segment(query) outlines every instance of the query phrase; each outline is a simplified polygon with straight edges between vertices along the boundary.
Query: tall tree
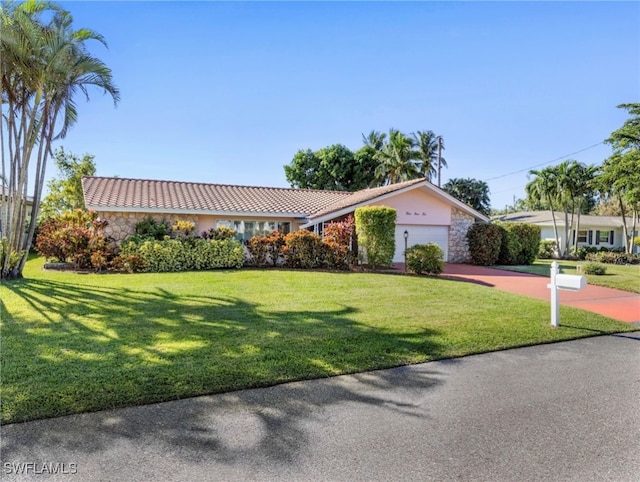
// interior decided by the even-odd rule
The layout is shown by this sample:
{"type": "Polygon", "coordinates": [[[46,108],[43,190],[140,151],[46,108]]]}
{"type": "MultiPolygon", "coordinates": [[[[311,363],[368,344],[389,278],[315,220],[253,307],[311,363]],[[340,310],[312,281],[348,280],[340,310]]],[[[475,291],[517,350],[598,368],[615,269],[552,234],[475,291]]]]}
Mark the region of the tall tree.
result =
{"type": "Polygon", "coordinates": [[[96,172],[96,167],[93,155],[86,154],[81,158],[71,153],[66,153],[62,147],[53,152],[56,165],[60,174],[60,178],[53,178],[47,183],[48,193],[43,200],[40,207],[40,219],[43,219],[77,209],[84,209],[85,207],[81,181],[83,176],[93,176],[96,172]]]}
{"type": "Polygon", "coordinates": [[[376,171],[376,175],[377,179],[380,184],[393,184],[421,177],[417,162],[418,154],[415,148],[415,141],[410,137],[395,129],[390,129],[389,133],[388,140],[376,156],[379,162],[376,171]]]}
{"type": "Polygon", "coordinates": [[[355,191],[368,187],[374,180],[374,159],[365,152],[355,154],[343,145],[337,144],[314,151],[308,149],[298,151],[290,164],[284,166],[286,179],[292,187],[302,188],[347,191],[355,191]]]}
{"type": "MultiPolygon", "coordinates": [[[[427,131],[418,131],[412,134],[416,147],[417,157],[421,161],[420,171],[421,175],[426,178],[431,182],[434,177],[438,175],[438,168],[439,144],[440,150],[444,150],[444,144],[441,137],[436,135],[432,130],[427,131]]],[[[440,167],[447,167],[446,161],[440,154],[440,167]]]]}
{"type": "Polygon", "coordinates": [[[634,237],[640,215],[640,103],[629,103],[618,105],[618,107],[627,110],[631,117],[624,122],[622,127],[613,132],[605,141],[613,147],[613,154],[604,162],[599,179],[600,186],[602,190],[618,199],[619,206],[623,221],[624,244],[627,253],[633,252],[634,244],[634,237]],[[631,233],[628,232],[627,221],[628,214],[632,216],[632,228],[631,233]]]}
{"type": "Polygon", "coordinates": [[[0,10],[0,65],[2,93],[0,97],[2,124],[0,143],[2,147],[2,176],[9,181],[1,199],[0,218],[3,222],[3,234],[7,248],[0,267],[0,278],[17,278],[21,275],[34,234],[43,187],[47,162],[53,140],[64,137],[78,118],[76,99],[78,92],[89,98],[89,87],[94,86],[111,95],[116,105],[119,99],[119,92],[113,83],[111,71],[103,62],[89,53],[86,42],[95,40],[107,46],[102,36],[88,29],[73,30],[71,13],[52,3],[29,0],[21,4],[5,3],[0,10]],[[28,177],[30,171],[35,173],[32,208],[29,214],[27,203],[28,177]],[[19,261],[12,265],[10,256],[6,253],[19,253],[19,261]],[[29,223],[26,233],[23,226],[28,219],[29,223]]]}
{"type": "Polygon", "coordinates": [[[489,188],[486,182],[470,178],[453,178],[443,185],[443,189],[457,199],[467,204],[476,210],[488,216],[491,211],[489,193],[489,188]]]}
{"type": "Polygon", "coordinates": [[[556,170],[553,167],[540,170],[530,170],[528,174],[536,177],[526,185],[525,190],[527,194],[527,198],[540,202],[544,201],[550,207],[556,244],[559,253],[562,257],[560,239],[557,224],[555,217],[555,211],[554,207],[557,201],[558,195],[558,183],[556,170]]]}

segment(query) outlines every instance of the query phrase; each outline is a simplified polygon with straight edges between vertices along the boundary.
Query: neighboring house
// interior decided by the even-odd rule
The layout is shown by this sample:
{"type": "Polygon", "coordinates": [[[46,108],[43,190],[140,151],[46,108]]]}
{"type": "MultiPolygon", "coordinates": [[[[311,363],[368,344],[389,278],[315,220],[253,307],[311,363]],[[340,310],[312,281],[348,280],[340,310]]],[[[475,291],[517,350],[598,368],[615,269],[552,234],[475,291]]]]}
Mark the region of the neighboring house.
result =
{"type": "Polygon", "coordinates": [[[405,239],[404,232],[408,233],[407,246],[435,242],[441,246],[448,262],[465,262],[469,257],[466,236],[469,226],[478,221],[489,222],[488,218],[424,179],[418,179],[396,184],[353,192],[242,186],[170,181],[95,177],[83,177],[82,184],[86,207],[97,212],[108,221],[107,234],[119,242],[134,232],[135,224],[147,216],[171,222],[178,218],[194,221],[199,232],[223,226],[235,229],[240,240],[246,240],[253,236],[266,234],[275,229],[285,233],[300,229],[309,229],[319,234],[327,223],[342,219],[361,206],[388,206],[397,209],[395,262],[403,261],[405,239]]]}
{"type": "MultiPolygon", "coordinates": [[[[5,207],[3,203],[6,202],[8,195],[8,189],[4,186],[0,186],[0,202],[3,208],[5,207]]],[[[27,215],[27,222],[30,218],[31,210],[33,206],[33,199],[31,196],[27,196],[26,200],[27,210],[28,210],[27,215]]],[[[0,208],[0,237],[4,236],[3,235],[3,224],[2,215],[3,209],[0,208]]]]}
{"type": "MultiPolygon", "coordinates": [[[[577,242],[578,246],[589,246],[599,248],[619,248],[624,247],[623,220],[621,216],[607,216],[581,215],[579,229],[576,233],[577,216],[574,216],[574,225],[570,232],[570,246],[574,246],[577,242]]],[[[494,220],[529,223],[541,226],[541,240],[555,240],[551,211],[534,211],[532,212],[519,212],[492,217],[494,220]]],[[[561,245],[564,243],[564,229],[565,225],[564,212],[554,212],[556,222],[561,245]]],[[[631,235],[632,219],[626,219],[629,233],[631,235]]],[[[568,220],[571,222],[571,215],[568,220]]]]}

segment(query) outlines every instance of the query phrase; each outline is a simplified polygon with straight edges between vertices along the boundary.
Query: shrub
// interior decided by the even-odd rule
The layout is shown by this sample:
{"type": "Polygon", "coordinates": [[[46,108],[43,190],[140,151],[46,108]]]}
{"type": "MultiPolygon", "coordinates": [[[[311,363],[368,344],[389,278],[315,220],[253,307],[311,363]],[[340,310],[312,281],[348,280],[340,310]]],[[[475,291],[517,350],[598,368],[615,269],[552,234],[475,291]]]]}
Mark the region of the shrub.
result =
{"type": "Polygon", "coordinates": [[[539,253],[540,237],[540,228],[535,225],[523,223],[502,222],[494,223],[504,230],[502,237],[502,241],[498,263],[506,265],[527,265],[532,264],[539,253]]]}
{"type": "Polygon", "coordinates": [[[3,266],[5,261],[6,257],[9,257],[9,268],[10,270],[14,268],[20,260],[22,254],[12,249],[11,248],[6,237],[3,237],[0,241],[0,266],[3,266]]]}
{"type": "Polygon", "coordinates": [[[177,219],[171,227],[171,231],[172,231],[175,237],[181,238],[185,238],[193,236],[195,232],[195,224],[191,221],[177,219]]]}
{"type": "Polygon", "coordinates": [[[542,240],[539,245],[538,258],[543,259],[551,259],[556,257],[557,249],[557,245],[556,241],[550,240],[542,240]]]}
{"type": "Polygon", "coordinates": [[[407,249],[406,256],[407,269],[417,274],[442,274],[445,264],[443,260],[444,253],[440,246],[434,243],[429,243],[424,245],[415,245],[407,249]]]}
{"type": "Polygon", "coordinates": [[[355,209],[355,224],[359,243],[364,249],[367,262],[375,269],[378,266],[391,266],[395,250],[395,223],[397,214],[395,209],[389,207],[379,206],[367,206],[355,209]]]}
{"type": "Polygon", "coordinates": [[[606,267],[601,264],[592,262],[589,262],[582,265],[582,270],[585,274],[596,275],[604,275],[606,272],[606,267]]]}
{"type": "Polygon", "coordinates": [[[92,267],[98,270],[105,268],[112,254],[108,245],[108,241],[103,232],[108,222],[99,219],[97,213],[93,211],[86,211],[78,209],[74,211],[47,219],[41,226],[36,241],[36,251],[47,259],[64,262],[72,262],[78,270],[92,267]]]}
{"type": "Polygon", "coordinates": [[[471,260],[472,264],[489,266],[497,263],[499,257],[503,238],[503,231],[501,227],[495,224],[481,223],[471,225],[467,233],[467,239],[469,246],[471,260]]]}
{"type": "Polygon", "coordinates": [[[145,238],[161,240],[170,234],[170,231],[168,223],[164,221],[157,221],[148,215],[135,225],[135,234],[145,238]]]}
{"type": "Polygon", "coordinates": [[[207,231],[202,232],[201,237],[205,239],[220,240],[234,239],[237,233],[233,229],[223,226],[217,228],[213,228],[207,231]]]}
{"type": "Polygon", "coordinates": [[[207,240],[200,238],[149,240],[139,243],[127,239],[121,245],[119,258],[115,267],[130,271],[164,272],[221,268],[241,268],[244,262],[244,251],[240,242],[233,240],[207,240]]]}
{"type": "Polygon", "coordinates": [[[276,266],[280,263],[283,257],[283,249],[286,243],[284,235],[275,229],[270,235],[262,237],[256,236],[248,240],[246,245],[249,252],[249,263],[258,266],[262,266],[269,264],[276,266]]]}
{"type": "Polygon", "coordinates": [[[111,267],[114,271],[132,273],[139,272],[144,270],[144,263],[141,257],[137,255],[126,255],[120,254],[113,259],[111,263],[111,267]]]}
{"type": "Polygon", "coordinates": [[[325,266],[326,250],[326,246],[319,235],[307,230],[298,230],[286,235],[283,249],[284,261],[286,266],[294,268],[310,269],[325,266]]]}
{"type": "Polygon", "coordinates": [[[640,255],[639,255],[608,251],[599,251],[599,252],[587,254],[585,260],[599,263],[624,265],[629,264],[640,264],[640,255]]]}
{"type": "Polygon", "coordinates": [[[325,226],[323,232],[323,241],[326,246],[326,264],[329,268],[338,269],[347,269],[354,263],[354,257],[351,246],[354,230],[354,220],[353,216],[348,216],[345,220],[337,222],[333,222],[325,226]]]}
{"type": "Polygon", "coordinates": [[[598,252],[598,248],[590,246],[580,246],[577,250],[577,256],[579,260],[585,260],[588,254],[592,254],[598,252]]]}

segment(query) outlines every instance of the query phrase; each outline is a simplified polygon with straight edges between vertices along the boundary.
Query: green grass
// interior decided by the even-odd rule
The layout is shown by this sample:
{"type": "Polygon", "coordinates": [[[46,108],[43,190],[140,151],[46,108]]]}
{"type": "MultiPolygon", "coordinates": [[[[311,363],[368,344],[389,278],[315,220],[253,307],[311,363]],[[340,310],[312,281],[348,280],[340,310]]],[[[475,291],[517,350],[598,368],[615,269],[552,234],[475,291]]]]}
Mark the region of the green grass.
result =
{"type": "Polygon", "coordinates": [[[1,310],[2,422],[8,423],[253,387],[266,386],[288,381],[336,375],[613,332],[632,331],[635,327],[572,308],[562,307],[562,327],[555,329],[549,326],[549,303],[502,292],[475,284],[442,279],[365,273],[338,273],[273,270],[249,270],[123,275],[79,274],[41,271],[42,259],[32,259],[27,266],[24,279],[0,285],[1,310]]]}
{"type": "MultiPolygon", "coordinates": [[[[635,293],[640,293],[640,265],[632,265],[626,266],[622,265],[604,264],[606,271],[606,275],[586,275],[588,284],[612,288],[635,293]]],[[[530,273],[549,277],[550,273],[550,265],[553,260],[536,260],[533,265],[513,266],[493,266],[496,268],[520,272],[530,273]]],[[[576,270],[576,266],[587,262],[583,261],[576,261],[560,260],[559,263],[562,273],[569,274],[577,274],[576,270]]]]}

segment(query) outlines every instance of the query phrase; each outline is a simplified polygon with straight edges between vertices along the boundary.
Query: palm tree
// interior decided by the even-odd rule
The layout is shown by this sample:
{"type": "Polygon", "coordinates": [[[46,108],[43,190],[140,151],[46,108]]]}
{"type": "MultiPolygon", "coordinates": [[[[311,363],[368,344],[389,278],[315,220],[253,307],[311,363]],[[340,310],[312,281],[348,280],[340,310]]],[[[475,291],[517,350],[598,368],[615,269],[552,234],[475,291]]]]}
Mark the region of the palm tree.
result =
{"type": "MultiPolygon", "coordinates": [[[[441,137],[436,135],[432,130],[426,131],[418,131],[412,134],[415,144],[417,148],[418,158],[421,162],[420,173],[430,181],[438,172],[438,144],[440,144],[440,148],[444,150],[444,144],[441,137]]],[[[448,167],[444,158],[440,157],[440,161],[441,167],[448,167]]]]}
{"type": "Polygon", "coordinates": [[[386,133],[381,133],[377,131],[373,130],[366,136],[362,133],[362,137],[364,145],[370,147],[376,151],[381,151],[384,145],[386,137],[386,133]]]}
{"type": "Polygon", "coordinates": [[[376,169],[376,176],[381,184],[392,184],[422,177],[415,161],[418,156],[413,139],[405,135],[401,132],[395,129],[390,129],[388,140],[376,156],[380,162],[376,169]]]}
{"type": "Polygon", "coordinates": [[[583,208],[585,197],[591,195],[594,191],[594,179],[597,168],[592,165],[588,166],[582,163],[575,161],[569,163],[568,173],[571,180],[570,189],[573,200],[573,211],[577,217],[575,232],[574,255],[577,255],[578,247],[578,234],[580,230],[580,218],[583,208]]]}
{"type": "Polygon", "coordinates": [[[528,183],[525,188],[527,197],[535,201],[546,201],[550,207],[555,239],[559,255],[563,257],[558,231],[557,223],[555,217],[554,207],[558,198],[558,181],[557,170],[553,167],[549,167],[541,170],[533,170],[529,171],[529,175],[536,176],[535,179],[528,183]]]}
{"type": "Polygon", "coordinates": [[[0,278],[20,277],[33,238],[44,181],[46,166],[53,139],[63,138],[77,120],[76,96],[79,91],[89,100],[88,87],[95,86],[110,94],[117,105],[120,93],[113,83],[111,71],[103,62],[89,54],[85,43],[89,40],[96,40],[106,45],[101,35],[87,29],[72,30],[72,16],[55,4],[42,2],[28,1],[16,6],[10,5],[0,12],[3,27],[0,31],[0,57],[2,93],[1,104],[7,104],[6,114],[3,118],[2,139],[2,176],[7,176],[6,162],[8,157],[8,195],[0,213],[8,229],[8,242],[10,249],[21,254],[20,261],[13,267],[9,267],[9,256],[6,256],[0,269],[0,278]],[[35,183],[30,221],[26,234],[23,228],[27,215],[27,180],[32,155],[36,146],[35,183]],[[45,24],[40,17],[45,12],[52,14],[51,20],[45,24]],[[6,140],[4,129],[6,124],[6,140]]]}

